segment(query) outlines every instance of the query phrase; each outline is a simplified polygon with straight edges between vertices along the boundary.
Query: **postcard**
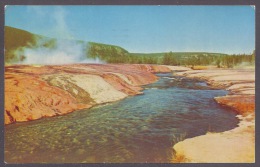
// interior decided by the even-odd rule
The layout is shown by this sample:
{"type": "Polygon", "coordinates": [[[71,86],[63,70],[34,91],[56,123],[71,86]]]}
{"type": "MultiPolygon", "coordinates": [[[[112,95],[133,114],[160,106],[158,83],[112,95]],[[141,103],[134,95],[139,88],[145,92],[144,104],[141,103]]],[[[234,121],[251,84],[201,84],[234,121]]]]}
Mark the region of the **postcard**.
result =
{"type": "Polygon", "coordinates": [[[4,89],[5,102],[4,119],[4,156],[6,164],[47,163],[82,163],[86,164],[93,163],[255,163],[255,7],[248,5],[233,6],[181,5],[45,5],[6,5],[5,10],[4,41],[5,56],[4,89]]]}

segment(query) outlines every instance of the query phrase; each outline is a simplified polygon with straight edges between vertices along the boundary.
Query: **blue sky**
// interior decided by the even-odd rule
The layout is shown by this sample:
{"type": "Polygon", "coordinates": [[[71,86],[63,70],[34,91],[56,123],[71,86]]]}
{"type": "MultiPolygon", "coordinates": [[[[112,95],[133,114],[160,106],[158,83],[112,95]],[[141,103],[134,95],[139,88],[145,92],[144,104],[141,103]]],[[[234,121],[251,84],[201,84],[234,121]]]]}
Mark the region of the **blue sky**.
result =
{"type": "Polygon", "coordinates": [[[130,52],[150,53],[155,52],[166,52],[170,51],[179,52],[188,52],[199,51],[225,53],[231,54],[234,53],[252,53],[255,47],[255,10],[250,6],[7,6],[5,12],[5,25],[23,29],[34,33],[57,38],[70,38],[103,43],[118,45],[126,49],[130,52]]]}

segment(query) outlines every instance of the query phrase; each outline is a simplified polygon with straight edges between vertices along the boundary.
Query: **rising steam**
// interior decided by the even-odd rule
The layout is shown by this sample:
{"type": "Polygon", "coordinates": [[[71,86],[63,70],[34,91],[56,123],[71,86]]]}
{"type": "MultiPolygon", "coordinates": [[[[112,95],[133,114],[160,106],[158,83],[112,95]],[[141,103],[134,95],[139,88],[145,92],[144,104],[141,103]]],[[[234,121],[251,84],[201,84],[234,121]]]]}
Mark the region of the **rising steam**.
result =
{"type": "MultiPolygon", "coordinates": [[[[87,44],[83,42],[79,42],[74,40],[72,33],[70,32],[65,18],[66,14],[64,10],[60,7],[56,7],[50,18],[55,23],[53,27],[49,30],[56,34],[60,39],[55,40],[54,46],[50,47],[46,47],[46,45],[53,43],[53,39],[45,38],[36,38],[36,44],[32,46],[20,48],[15,51],[16,56],[21,59],[20,64],[59,64],[82,63],[106,63],[96,58],[87,58],[88,49],[87,44]]],[[[28,12],[33,12],[40,18],[48,16],[52,14],[44,12],[43,8],[32,6],[28,12]]]]}
{"type": "Polygon", "coordinates": [[[25,59],[19,63],[22,64],[60,64],[81,63],[106,63],[96,58],[97,59],[88,58],[87,56],[87,52],[88,48],[86,44],[87,43],[80,43],[76,41],[68,40],[56,40],[55,42],[55,46],[53,47],[47,47],[43,45],[45,45],[52,42],[51,40],[42,39],[38,39],[36,43],[36,46],[30,47],[20,48],[20,49],[16,51],[17,56],[20,57],[25,57],[25,59]]]}

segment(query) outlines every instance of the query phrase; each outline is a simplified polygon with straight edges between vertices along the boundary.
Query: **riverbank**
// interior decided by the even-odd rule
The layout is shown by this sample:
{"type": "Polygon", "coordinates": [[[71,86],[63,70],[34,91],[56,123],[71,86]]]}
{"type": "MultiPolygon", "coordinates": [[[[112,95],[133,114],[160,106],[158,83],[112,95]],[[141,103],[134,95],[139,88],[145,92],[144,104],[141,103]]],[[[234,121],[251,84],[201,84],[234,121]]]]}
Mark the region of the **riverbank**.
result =
{"type": "MultiPolygon", "coordinates": [[[[142,94],[142,90],[141,86],[155,82],[158,78],[152,73],[159,72],[169,72],[173,69],[169,69],[167,66],[148,65],[104,64],[74,64],[70,65],[53,65],[45,66],[19,65],[5,66],[5,124],[8,124],[16,122],[21,122],[39,119],[45,117],[49,117],[66,114],[78,110],[91,107],[100,104],[116,101],[124,98],[128,96],[142,94]]],[[[171,67],[174,69],[178,70],[188,70],[188,68],[178,67],[171,67]]]]}
{"type": "Polygon", "coordinates": [[[174,145],[176,156],[173,161],[184,162],[255,162],[255,70],[251,69],[241,69],[227,70],[223,69],[191,70],[189,68],[170,66],[149,65],[103,64],[75,64],[73,65],[54,65],[50,66],[16,65],[5,67],[5,124],[10,124],[16,122],[21,122],[39,119],[45,117],[51,117],[68,113],[100,104],[116,101],[126,97],[135,95],[142,94],[142,85],[150,84],[158,80],[157,76],[152,73],[159,72],[183,71],[185,72],[175,72],[176,75],[206,80],[208,84],[214,87],[229,90],[229,95],[222,97],[216,97],[215,99],[219,104],[233,108],[237,112],[240,122],[237,128],[221,133],[215,133],[211,131],[204,135],[184,140],[174,145]]]}
{"type": "Polygon", "coordinates": [[[210,163],[251,163],[255,162],[255,70],[253,69],[216,70],[196,70],[176,73],[176,75],[206,80],[208,84],[214,87],[229,90],[230,93],[226,96],[220,97],[216,97],[215,100],[220,104],[232,108],[237,112],[237,116],[240,120],[238,127],[229,131],[219,133],[209,132],[204,135],[184,140],[174,145],[174,149],[176,153],[173,162],[187,162],[210,163]]]}

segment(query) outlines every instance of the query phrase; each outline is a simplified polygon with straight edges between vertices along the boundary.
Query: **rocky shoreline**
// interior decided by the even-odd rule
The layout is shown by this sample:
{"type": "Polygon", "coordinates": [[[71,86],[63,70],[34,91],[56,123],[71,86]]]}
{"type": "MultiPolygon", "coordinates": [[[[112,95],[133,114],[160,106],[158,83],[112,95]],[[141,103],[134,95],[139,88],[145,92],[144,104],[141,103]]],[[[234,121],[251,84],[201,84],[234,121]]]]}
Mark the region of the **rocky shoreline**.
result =
{"type": "Polygon", "coordinates": [[[220,133],[208,132],[207,134],[184,140],[174,145],[175,155],[173,158],[173,162],[219,163],[255,163],[255,70],[241,70],[235,69],[233,70],[196,70],[177,73],[176,75],[206,80],[209,85],[216,88],[226,89],[230,92],[227,96],[219,97],[215,97],[215,100],[220,104],[232,108],[237,112],[240,122],[237,128],[224,132],[220,133]]]}
{"type": "MultiPolygon", "coordinates": [[[[159,72],[172,72],[167,66],[147,65],[108,64],[74,64],[70,65],[52,65],[44,66],[22,65],[5,66],[5,124],[8,124],[16,122],[21,122],[39,119],[45,117],[49,117],[66,114],[78,110],[91,107],[95,105],[116,101],[124,98],[128,96],[142,94],[142,90],[141,86],[155,82],[158,78],[152,73],[159,72]]],[[[175,69],[187,69],[189,68],[175,67],[175,69]]]]}

